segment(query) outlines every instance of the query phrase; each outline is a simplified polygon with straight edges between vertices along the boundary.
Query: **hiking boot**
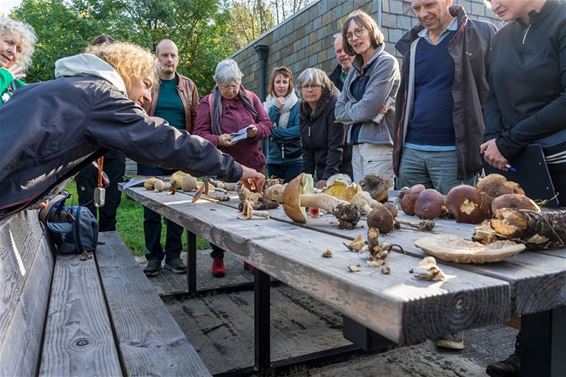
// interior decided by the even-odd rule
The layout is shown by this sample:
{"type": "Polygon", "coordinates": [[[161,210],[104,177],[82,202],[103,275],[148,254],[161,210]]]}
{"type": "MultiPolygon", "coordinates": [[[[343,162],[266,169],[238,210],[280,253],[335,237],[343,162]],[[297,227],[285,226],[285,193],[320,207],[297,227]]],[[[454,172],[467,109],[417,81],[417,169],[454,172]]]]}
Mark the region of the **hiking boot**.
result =
{"type": "Polygon", "coordinates": [[[256,269],[254,266],[246,262],[244,262],[244,269],[250,272],[254,273],[256,269]]]}
{"type": "Polygon", "coordinates": [[[161,264],[161,260],[157,259],[149,259],[144,269],[144,272],[147,277],[154,277],[158,275],[162,268],[161,264]]]}
{"type": "Polygon", "coordinates": [[[187,267],[180,258],[176,258],[170,260],[166,259],[165,261],[164,268],[174,273],[180,274],[185,273],[186,273],[187,269],[187,267]]]}
{"type": "Polygon", "coordinates": [[[224,265],[223,258],[221,258],[215,257],[217,258],[213,258],[212,267],[212,275],[215,277],[224,277],[225,275],[225,269],[224,265]]]}
{"type": "Polygon", "coordinates": [[[464,348],[463,332],[457,332],[459,333],[448,334],[441,337],[436,340],[437,347],[449,349],[454,350],[463,350],[464,348]]]}
{"type": "Polygon", "coordinates": [[[492,377],[520,377],[520,353],[519,334],[516,340],[514,352],[507,359],[500,361],[494,363],[487,366],[486,371],[487,374],[492,377]]]}

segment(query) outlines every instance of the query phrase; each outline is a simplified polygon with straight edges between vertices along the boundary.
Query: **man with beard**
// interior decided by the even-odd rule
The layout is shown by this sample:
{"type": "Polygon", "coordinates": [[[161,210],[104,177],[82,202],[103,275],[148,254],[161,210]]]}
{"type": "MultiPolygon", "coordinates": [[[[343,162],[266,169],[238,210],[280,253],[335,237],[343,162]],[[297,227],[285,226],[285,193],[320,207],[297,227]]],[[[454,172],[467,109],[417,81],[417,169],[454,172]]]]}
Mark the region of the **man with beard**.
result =
{"type": "MultiPolygon", "coordinates": [[[[163,118],[171,125],[179,129],[192,133],[196,118],[196,112],[199,100],[197,89],[193,81],[177,72],[179,60],[178,48],[173,41],[164,38],[156,46],[156,54],[159,65],[159,86],[152,90],[151,102],[146,103],[144,107],[149,115],[163,118]]],[[[146,257],[148,262],[144,270],[146,276],[151,277],[157,276],[162,268],[162,261],[165,257],[164,268],[176,273],[186,273],[186,267],[180,257],[182,246],[182,238],[183,228],[165,218],[166,230],[166,239],[164,249],[161,244],[161,231],[162,225],[161,216],[155,212],[144,207],[144,233],[147,252],[146,257]]],[[[173,171],[163,170],[157,167],[142,165],[138,165],[138,175],[154,176],[171,175],[173,171]]]]}

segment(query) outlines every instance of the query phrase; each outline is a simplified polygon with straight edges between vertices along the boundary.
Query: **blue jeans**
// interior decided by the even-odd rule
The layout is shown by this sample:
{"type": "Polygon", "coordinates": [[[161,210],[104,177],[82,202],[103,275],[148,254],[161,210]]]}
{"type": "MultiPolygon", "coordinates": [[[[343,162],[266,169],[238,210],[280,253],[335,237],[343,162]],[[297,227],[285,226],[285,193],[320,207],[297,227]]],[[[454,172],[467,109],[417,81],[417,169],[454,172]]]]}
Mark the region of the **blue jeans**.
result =
{"type": "Polygon", "coordinates": [[[443,194],[447,194],[452,187],[462,184],[475,185],[478,177],[474,177],[464,180],[457,179],[457,170],[458,166],[457,161],[456,151],[448,151],[438,152],[422,151],[406,148],[404,148],[402,153],[396,187],[399,189],[406,186],[410,187],[416,184],[422,184],[426,187],[435,189],[443,194]]]}
{"type": "Polygon", "coordinates": [[[301,173],[302,168],[303,164],[302,160],[294,162],[281,164],[268,164],[267,167],[268,175],[273,176],[277,178],[282,178],[286,182],[290,181],[301,173]]]}

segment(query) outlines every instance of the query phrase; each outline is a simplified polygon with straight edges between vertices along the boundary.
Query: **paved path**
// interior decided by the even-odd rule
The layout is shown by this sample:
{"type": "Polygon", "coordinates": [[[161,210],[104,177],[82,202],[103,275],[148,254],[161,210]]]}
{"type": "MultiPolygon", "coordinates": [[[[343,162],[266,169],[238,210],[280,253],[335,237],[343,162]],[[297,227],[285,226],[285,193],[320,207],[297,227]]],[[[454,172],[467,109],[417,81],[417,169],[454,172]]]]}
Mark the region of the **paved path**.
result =
{"type": "MultiPolygon", "coordinates": [[[[365,377],[384,376],[398,377],[413,376],[417,377],[486,376],[484,371],[487,364],[507,357],[513,348],[516,330],[503,325],[467,331],[465,335],[466,349],[459,352],[441,351],[430,341],[415,346],[396,348],[380,354],[368,354],[342,362],[314,369],[294,371],[291,376],[365,377]]],[[[187,300],[166,300],[167,306],[211,372],[217,373],[251,365],[253,361],[253,292],[241,292],[224,295],[219,295],[187,300]]],[[[272,359],[280,359],[349,344],[342,336],[341,315],[333,310],[304,294],[286,286],[272,289],[272,359]]],[[[209,251],[198,251],[198,288],[208,288],[223,284],[232,284],[253,280],[253,275],[243,269],[242,263],[227,253],[225,260],[227,276],[221,279],[211,277],[209,251]]],[[[186,289],[186,276],[163,271],[158,277],[150,279],[159,293],[164,293],[186,289]]],[[[142,266],[145,260],[139,259],[142,266]]]]}

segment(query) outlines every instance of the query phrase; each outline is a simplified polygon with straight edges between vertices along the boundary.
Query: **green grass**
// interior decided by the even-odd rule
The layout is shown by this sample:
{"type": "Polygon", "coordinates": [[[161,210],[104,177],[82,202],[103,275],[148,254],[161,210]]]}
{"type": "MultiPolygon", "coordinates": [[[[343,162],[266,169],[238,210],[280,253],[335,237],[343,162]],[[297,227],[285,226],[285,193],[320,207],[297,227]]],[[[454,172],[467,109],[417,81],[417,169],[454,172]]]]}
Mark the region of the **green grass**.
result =
{"type": "MultiPolygon", "coordinates": [[[[139,204],[122,193],[121,202],[117,212],[117,223],[116,227],[118,233],[126,245],[132,252],[135,256],[144,256],[146,252],[143,227],[143,207],[139,204]]],[[[64,188],[73,195],[72,199],[75,203],[79,200],[76,191],[76,185],[73,180],[64,188]]],[[[197,248],[198,250],[211,248],[209,242],[197,235],[197,248]]],[[[163,246],[165,242],[166,226],[164,224],[162,228],[161,241],[163,246]]],[[[182,237],[183,249],[187,250],[187,240],[185,235],[182,237]]]]}

